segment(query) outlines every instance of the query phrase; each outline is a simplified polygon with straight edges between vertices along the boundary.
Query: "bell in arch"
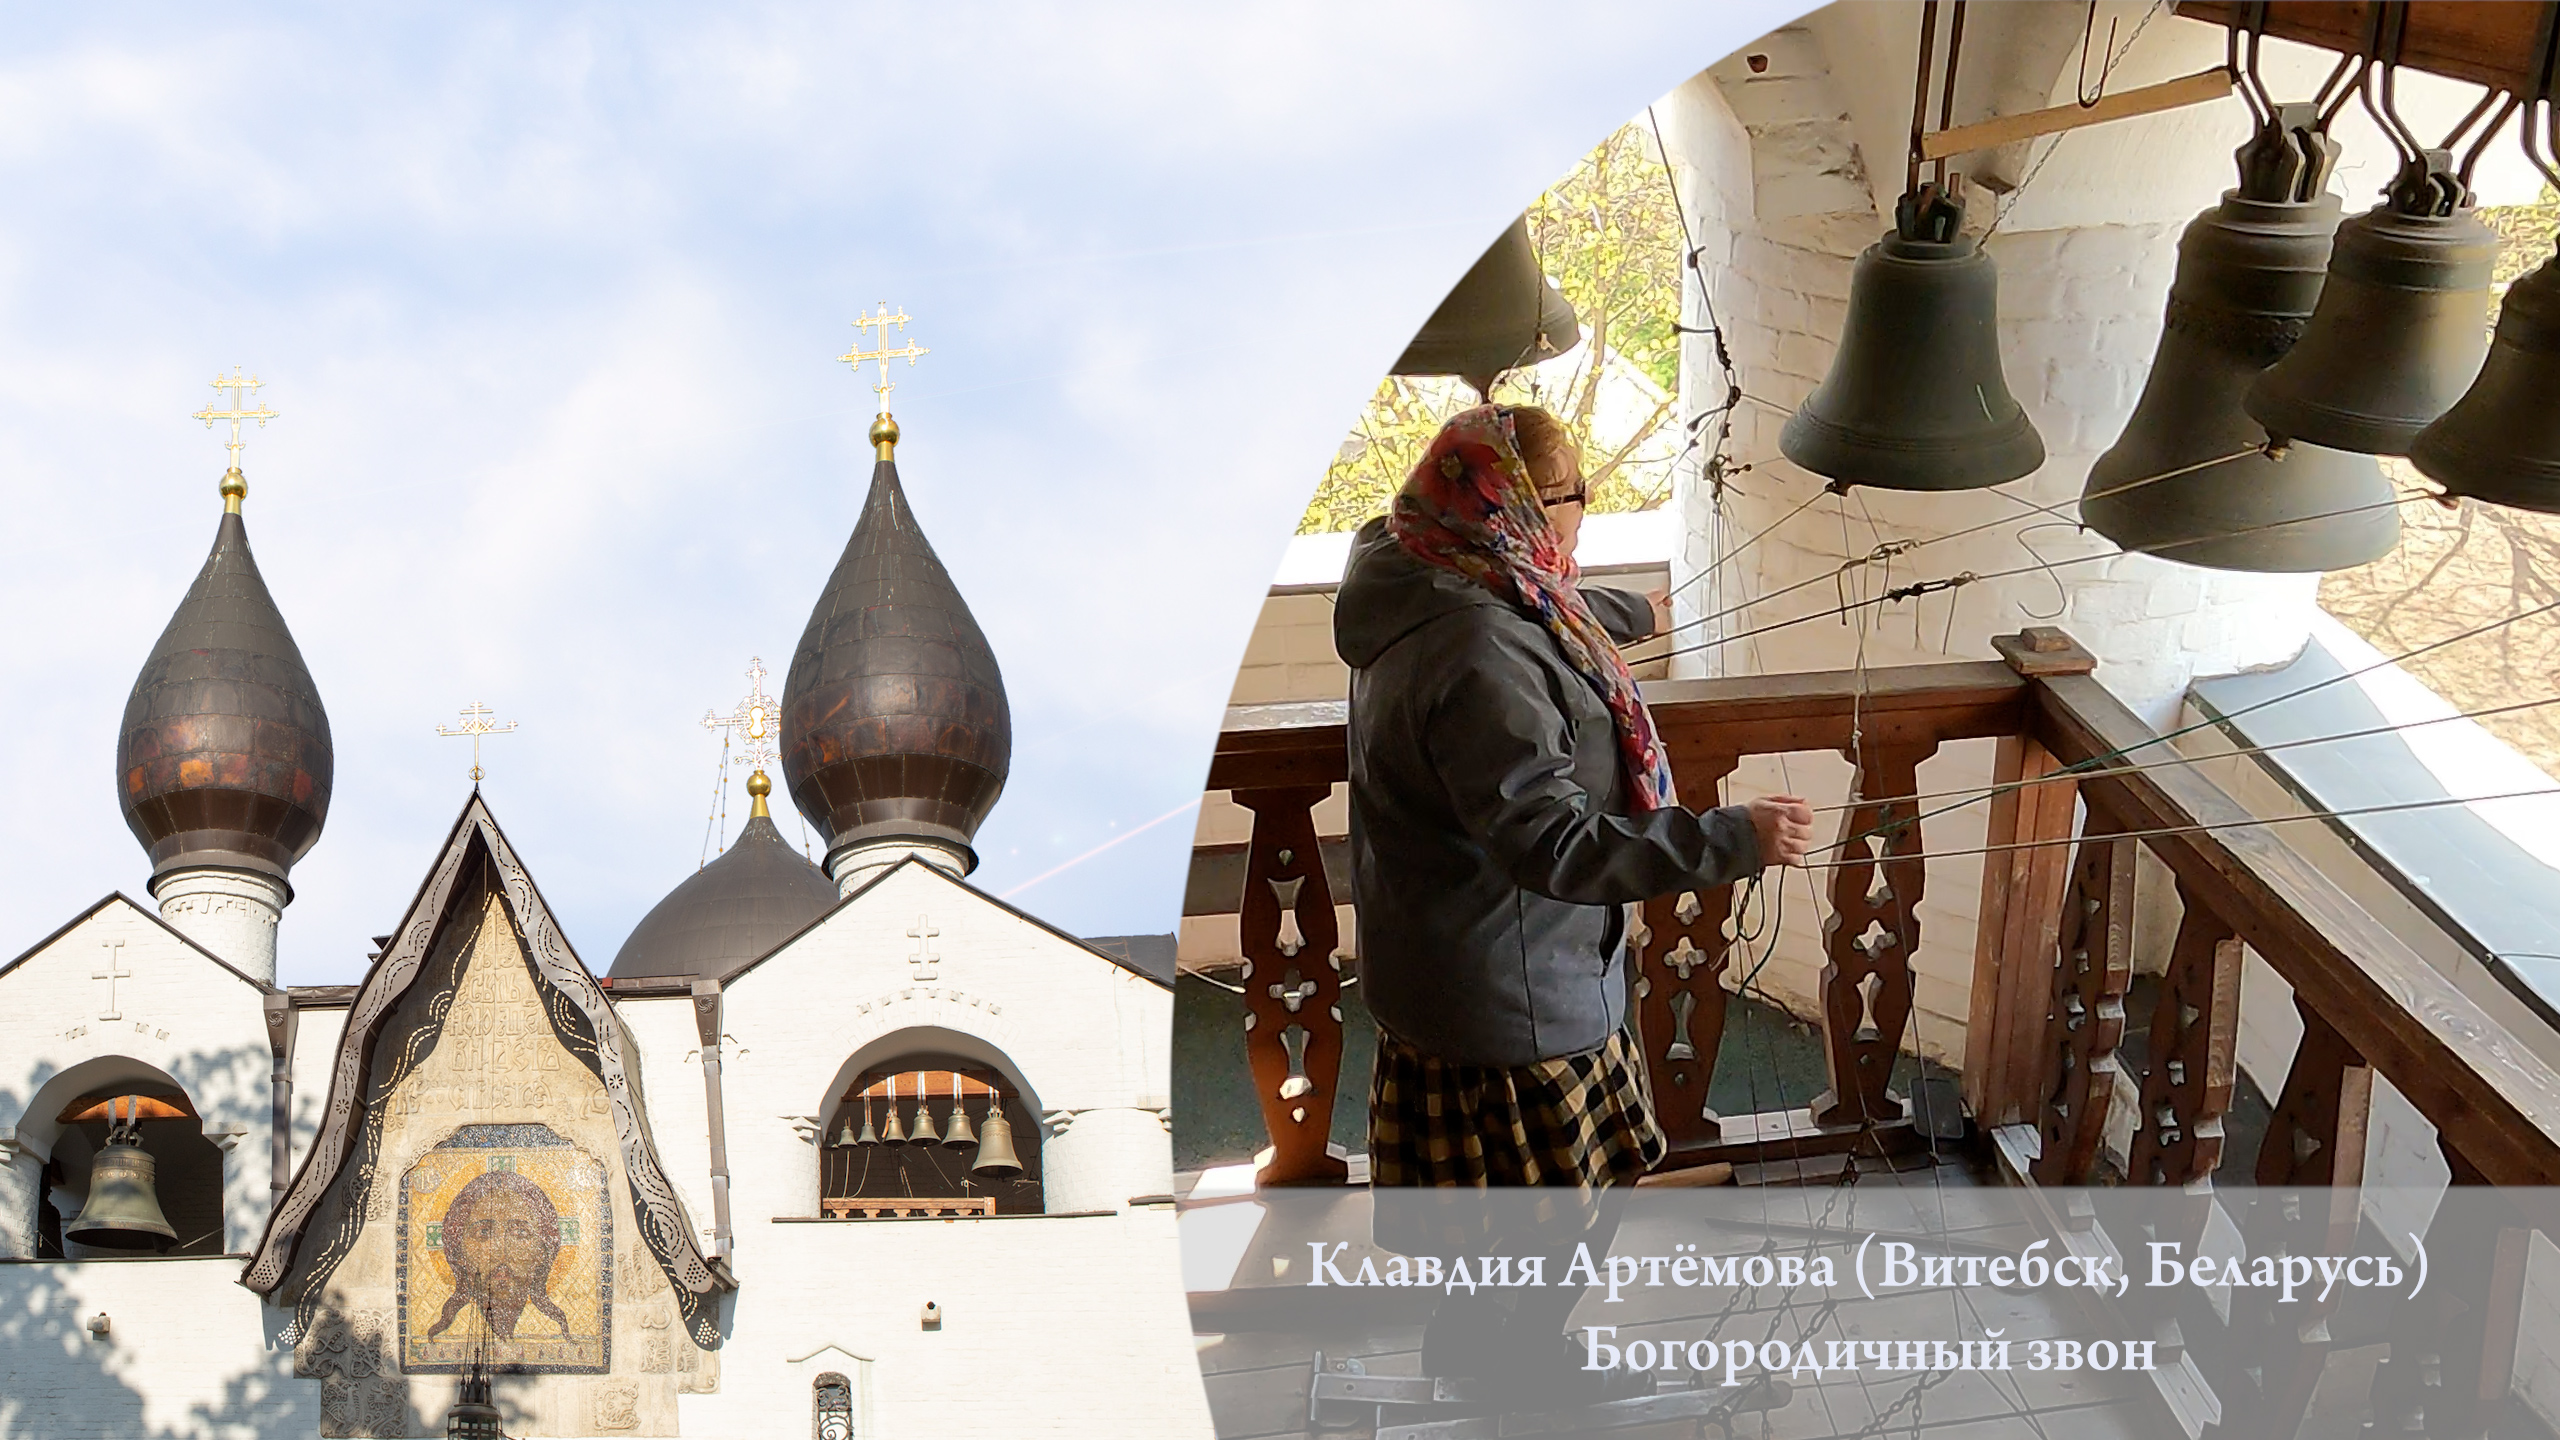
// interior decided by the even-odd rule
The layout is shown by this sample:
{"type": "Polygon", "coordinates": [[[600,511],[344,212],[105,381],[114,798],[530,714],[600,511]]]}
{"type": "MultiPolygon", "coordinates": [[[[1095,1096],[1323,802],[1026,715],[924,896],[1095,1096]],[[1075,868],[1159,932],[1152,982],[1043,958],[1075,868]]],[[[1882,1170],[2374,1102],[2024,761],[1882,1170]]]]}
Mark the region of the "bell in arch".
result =
{"type": "Polygon", "coordinates": [[[1962,233],[1963,206],[1929,183],[1905,194],[1897,205],[1897,227],[1868,248],[1855,264],[1845,325],[1828,373],[1783,427],[1779,449],[1793,463],[1838,483],[1909,491],[1944,491],[1995,486],[2031,473],[2045,460],[2043,441],[2005,383],[1997,342],[1997,268],[1975,239],[1962,233]]]}
{"type": "Polygon", "coordinates": [[[1001,1177],[1019,1175],[1022,1167],[1013,1145],[1011,1126],[1000,1097],[992,1103],[987,1117],[982,1126],[977,1150],[972,1158],[971,1169],[974,1173],[1001,1177]]]}
{"type": "Polygon", "coordinates": [[[2424,150],[2408,161],[2385,203],[2340,225],[2315,311],[2292,351],[2256,379],[2245,405],[2273,438],[2374,455],[2407,455],[2419,432],[2454,405],[2479,372],[2487,349],[2488,307],[2497,240],[2471,207],[2468,189],[2451,171],[2446,150],[2424,150]]]}
{"type": "Polygon", "coordinates": [[[904,1146],[907,1142],[907,1136],[901,1122],[898,1101],[893,1082],[888,1098],[885,1122],[879,1137],[879,1143],[889,1146],[904,1146]]]}
{"type": "Polygon", "coordinates": [[[978,1139],[973,1130],[967,1108],[965,1096],[955,1096],[950,1124],[942,1142],[946,1147],[956,1149],[967,1149],[978,1145],[978,1139]]]}
{"type": "Polygon", "coordinates": [[[160,1250],[177,1239],[156,1198],[156,1160],[143,1148],[135,1120],[139,1100],[110,1101],[111,1126],[104,1146],[93,1159],[86,1201],[78,1218],[63,1232],[66,1240],[94,1248],[121,1250],[160,1250]],[[130,1106],[118,1117],[115,1106],[130,1106]]]}
{"type": "Polygon", "coordinates": [[[929,1096],[919,1095],[916,1124],[908,1137],[909,1142],[921,1146],[941,1144],[941,1137],[934,1123],[929,1096]]]}
{"type": "Polygon", "coordinates": [[[1450,375],[1460,377],[1485,397],[1501,372],[1563,355],[1580,342],[1579,320],[1571,304],[1541,273],[1524,214],[1502,233],[1442,301],[1389,371],[1398,376],[1450,375]]]}
{"type": "Polygon", "coordinates": [[[875,1147],[880,1144],[881,1140],[873,1125],[869,1104],[866,1098],[863,1107],[861,1130],[852,1139],[851,1144],[858,1147],[875,1147]]]}
{"type": "Polygon", "coordinates": [[[2267,572],[2326,571],[2361,566],[2397,544],[2399,525],[2392,486],[2372,457],[2301,443],[2274,459],[2263,450],[2265,430],[2241,404],[2250,382],[2289,351],[2318,302],[2342,206],[2326,185],[2337,151],[2310,105],[2270,106],[2256,135],[2237,154],[2241,184],[2185,228],[2161,337],[2141,398],[2116,443],[2092,465],[2079,507],[2085,523],[2126,550],[2211,568],[2267,572]]]}

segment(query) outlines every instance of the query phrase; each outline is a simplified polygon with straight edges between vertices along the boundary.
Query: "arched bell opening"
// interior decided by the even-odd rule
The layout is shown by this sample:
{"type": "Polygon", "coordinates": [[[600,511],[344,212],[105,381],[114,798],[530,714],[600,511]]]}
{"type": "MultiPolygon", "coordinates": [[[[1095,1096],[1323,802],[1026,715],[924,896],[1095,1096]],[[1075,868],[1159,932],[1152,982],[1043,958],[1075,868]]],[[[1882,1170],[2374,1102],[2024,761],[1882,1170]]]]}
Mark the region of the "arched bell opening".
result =
{"type": "Polygon", "coordinates": [[[36,1258],[73,1259],[143,1255],[213,1255],[225,1252],[224,1150],[204,1133],[204,1120],[184,1087],[155,1067],[124,1057],[103,1057],[58,1075],[37,1093],[21,1136],[44,1153],[33,1228],[36,1258]]]}
{"type": "Polygon", "coordinates": [[[906,1215],[1012,1215],[1044,1213],[1041,1173],[1042,1134],[1036,1103],[1007,1060],[981,1043],[962,1049],[918,1048],[859,1055],[838,1074],[836,1088],[821,1111],[825,1124],[819,1138],[819,1214],[833,1218],[888,1218],[906,1215]]]}

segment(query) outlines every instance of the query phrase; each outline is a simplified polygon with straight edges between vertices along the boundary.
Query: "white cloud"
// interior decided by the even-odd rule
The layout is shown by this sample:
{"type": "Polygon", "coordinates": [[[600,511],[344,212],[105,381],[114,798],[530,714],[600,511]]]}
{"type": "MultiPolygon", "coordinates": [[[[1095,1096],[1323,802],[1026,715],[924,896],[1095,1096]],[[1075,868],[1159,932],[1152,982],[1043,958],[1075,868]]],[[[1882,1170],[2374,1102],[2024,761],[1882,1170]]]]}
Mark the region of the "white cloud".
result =
{"type": "MultiPolygon", "coordinates": [[[[1503,219],[1617,121],[1795,7],[1665,3],[1606,12],[1547,6],[1033,7],[999,11],[840,6],[325,9],[239,20],[198,6],[18,16],[0,71],[0,442],[12,564],[0,568],[0,740],[18,777],[16,838],[0,871],[0,955],[30,944],[99,893],[148,879],[109,784],[123,694],[212,537],[220,444],[188,419],[216,366],[247,363],[284,417],[251,439],[249,520],[260,562],[324,692],[339,748],[335,806],[281,934],[287,981],[347,981],[399,915],[465,792],[466,747],[431,732],[474,698],[524,723],[489,746],[490,798],[592,965],[696,859],[717,745],[694,721],[735,696],[751,652],[779,676],[861,504],[869,391],[837,367],[855,313],[884,297],[907,308],[931,357],[900,377],[901,463],[918,514],[997,646],[1018,715],[1015,779],[980,840],[989,888],[1003,890],[1175,806],[1196,788],[1242,636],[1300,503],[1381,367],[1503,219]]],[[[1082,933],[1173,928],[1187,833],[1161,825],[1024,897],[1082,933]]]]}

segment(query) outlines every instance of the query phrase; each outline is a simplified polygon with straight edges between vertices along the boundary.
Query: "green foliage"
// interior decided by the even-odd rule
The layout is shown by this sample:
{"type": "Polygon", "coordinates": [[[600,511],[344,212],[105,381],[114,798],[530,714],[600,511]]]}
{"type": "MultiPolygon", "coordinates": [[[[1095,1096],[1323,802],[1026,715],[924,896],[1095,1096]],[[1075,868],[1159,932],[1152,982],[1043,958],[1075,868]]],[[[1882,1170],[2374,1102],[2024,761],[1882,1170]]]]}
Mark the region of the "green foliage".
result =
{"type": "MultiPolygon", "coordinates": [[[[1650,129],[1630,123],[1607,138],[1528,208],[1531,237],[1543,269],[1576,307],[1587,337],[1571,355],[1501,378],[1494,399],[1542,405],[1557,414],[1582,445],[1594,513],[1647,509],[1663,500],[1668,470],[1655,461],[1652,475],[1637,472],[1676,419],[1684,239],[1668,173],[1650,129]],[[1602,437],[1604,379],[1631,370],[1660,392],[1649,415],[1617,416],[1619,433],[1602,437]]],[[[1390,378],[1383,379],[1310,501],[1298,527],[1300,535],[1348,530],[1383,512],[1412,465],[1446,418],[1475,401],[1472,391],[1458,380],[1390,378]]]]}

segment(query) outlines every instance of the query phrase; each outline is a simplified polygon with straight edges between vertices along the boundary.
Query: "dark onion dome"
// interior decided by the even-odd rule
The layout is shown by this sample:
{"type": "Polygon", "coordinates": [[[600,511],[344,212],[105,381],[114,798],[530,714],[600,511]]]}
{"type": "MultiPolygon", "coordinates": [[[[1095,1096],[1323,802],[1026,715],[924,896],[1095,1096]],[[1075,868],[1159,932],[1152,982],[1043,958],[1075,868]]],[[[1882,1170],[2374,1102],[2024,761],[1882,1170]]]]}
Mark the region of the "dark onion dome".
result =
{"type": "Polygon", "coordinates": [[[783,838],[765,808],[771,782],[759,771],[748,781],[756,812],[726,851],[670,891],[638,924],[612,961],[608,978],[720,976],[765,955],[838,901],[838,887],[783,838]]]}
{"type": "Polygon", "coordinates": [[[252,870],[281,879],[321,834],[331,793],[333,754],[329,726],[316,686],[254,562],[238,505],[245,486],[235,468],[223,478],[226,509],[204,568],[178,607],[131,689],[118,743],[118,795],[125,819],[150,856],[156,877],[178,869],[209,866],[252,870]]]}
{"type": "Polygon", "coordinates": [[[781,698],[782,762],[791,797],[830,840],[829,859],[869,841],[917,840],[957,850],[974,867],[968,843],[1000,795],[1008,774],[1011,744],[1009,707],[996,659],[972,613],[918,527],[901,487],[892,452],[897,430],[884,414],[871,431],[879,455],[865,508],[797,647],[781,698]]]}

